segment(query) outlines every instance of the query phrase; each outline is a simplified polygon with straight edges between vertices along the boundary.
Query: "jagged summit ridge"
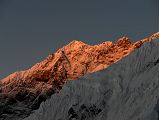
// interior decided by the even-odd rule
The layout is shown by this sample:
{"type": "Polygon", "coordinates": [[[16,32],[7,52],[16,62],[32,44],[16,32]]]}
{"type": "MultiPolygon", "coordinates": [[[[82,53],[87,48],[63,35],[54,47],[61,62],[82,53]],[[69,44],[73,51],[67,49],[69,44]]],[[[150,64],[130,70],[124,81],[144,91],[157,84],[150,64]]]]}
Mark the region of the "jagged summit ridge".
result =
{"type": "Polygon", "coordinates": [[[89,45],[79,40],[74,40],[68,44],[68,46],[71,45],[78,45],[80,46],[85,45],[89,45]]]}
{"type": "Polygon", "coordinates": [[[120,61],[115,63],[107,69],[81,77],[78,81],[70,81],[66,83],[60,93],[52,95],[50,99],[42,103],[39,109],[35,111],[36,112],[24,120],[48,120],[52,119],[57,120],[158,120],[159,118],[159,71],[159,39],[155,40],[145,44],[131,54],[120,61]]]}
{"type": "Polygon", "coordinates": [[[115,63],[121,59],[128,55],[141,46],[145,43],[150,42],[149,39],[153,39],[159,36],[158,32],[146,40],[141,40],[137,42],[133,43],[126,37],[122,37],[114,44],[110,41],[104,42],[100,44],[92,46],[76,40],[58,50],[54,53],[49,55],[46,59],[39,63],[38,63],[31,68],[27,70],[17,72],[7,77],[2,80],[2,85],[0,94],[1,102],[0,111],[0,116],[1,116],[14,120],[14,116],[18,116],[20,118],[24,117],[31,113],[31,111],[37,109],[40,105],[41,102],[46,100],[50,96],[54,93],[58,92],[62,88],[64,83],[68,80],[76,80],[82,76],[91,73],[102,70],[115,63]],[[15,105],[19,106],[24,105],[24,108],[20,108],[16,111],[14,111],[15,108],[11,107],[15,105]],[[7,111],[3,106],[8,106],[7,111]],[[8,115],[10,112],[13,113],[8,117],[8,115]]]}
{"type": "Polygon", "coordinates": [[[126,36],[125,36],[121,38],[115,43],[119,46],[121,45],[128,44],[126,45],[132,44],[128,37],[126,36]]]}

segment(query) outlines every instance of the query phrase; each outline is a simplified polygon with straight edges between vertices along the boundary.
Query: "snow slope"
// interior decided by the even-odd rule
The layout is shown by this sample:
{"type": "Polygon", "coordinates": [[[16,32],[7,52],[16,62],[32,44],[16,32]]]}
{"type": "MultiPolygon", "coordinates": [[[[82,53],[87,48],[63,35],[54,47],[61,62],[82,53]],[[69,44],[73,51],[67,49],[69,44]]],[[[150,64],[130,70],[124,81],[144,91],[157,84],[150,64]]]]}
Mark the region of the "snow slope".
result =
{"type": "Polygon", "coordinates": [[[128,56],[110,66],[106,69],[81,77],[78,81],[68,81],[64,86],[60,92],[51,96],[51,98],[42,103],[39,109],[35,111],[27,118],[24,120],[158,120],[159,104],[158,100],[159,94],[159,48],[159,38],[148,43],[144,43],[140,48],[135,50],[128,56]]]}

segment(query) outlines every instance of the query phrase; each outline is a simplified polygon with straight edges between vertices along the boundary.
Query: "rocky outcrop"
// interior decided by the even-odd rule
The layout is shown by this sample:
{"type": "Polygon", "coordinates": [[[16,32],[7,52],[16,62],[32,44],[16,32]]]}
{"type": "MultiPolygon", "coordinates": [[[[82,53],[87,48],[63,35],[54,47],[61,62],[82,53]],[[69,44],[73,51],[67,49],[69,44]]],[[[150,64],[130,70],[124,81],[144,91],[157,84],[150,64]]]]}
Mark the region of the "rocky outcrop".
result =
{"type": "Polygon", "coordinates": [[[66,81],[71,80],[75,80],[79,78],[84,75],[96,72],[102,70],[115,63],[121,59],[128,55],[138,48],[140,48],[142,44],[150,42],[159,36],[158,32],[150,37],[145,39],[138,42],[133,43],[126,37],[120,38],[114,45],[112,42],[108,41],[98,45],[91,46],[79,41],[73,41],[59,50],[53,54],[51,54],[42,62],[38,63],[28,70],[16,72],[5,78],[2,81],[0,89],[0,118],[6,119],[15,120],[15,118],[23,118],[29,115],[33,110],[38,109],[41,103],[47,99],[53,94],[58,92],[62,88],[66,81]]]}
{"type": "Polygon", "coordinates": [[[107,69],[86,75],[80,78],[76,81],[68,81],[64,86],[61,91],[57,94],[52,95],[51,98],[41,104],[40,108],[27,118],[24,120],[58,120],[158,120],[159,118],[159,56],[159,39],[154,40],[149,43],[143,44],[140,48],[135,50],[128,56],[108,67],[107,69]]]}

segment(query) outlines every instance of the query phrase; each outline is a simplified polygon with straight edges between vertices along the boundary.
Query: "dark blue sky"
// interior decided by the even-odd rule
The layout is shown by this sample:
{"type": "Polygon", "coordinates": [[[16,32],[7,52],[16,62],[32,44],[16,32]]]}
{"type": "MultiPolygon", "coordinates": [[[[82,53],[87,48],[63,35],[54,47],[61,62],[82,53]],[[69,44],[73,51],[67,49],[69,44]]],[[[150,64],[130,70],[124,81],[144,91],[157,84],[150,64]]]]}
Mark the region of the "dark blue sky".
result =
{"type": "Polygon", "coordinates": [[[159,0],[0,0],[0,64],[0,78],[4,77],[15,71],[20,70],[26,69],[47,57],[50,53],[54,52],[59,48],[66,44],[75,39],[80,40],[89,44],[95,44],[100,43],[104,41],[110,40],[114,41],[118,38],[124,35],[128,36],[135,41],[141,38],[147,37],[153,33],[159,31],[159,0]]]}

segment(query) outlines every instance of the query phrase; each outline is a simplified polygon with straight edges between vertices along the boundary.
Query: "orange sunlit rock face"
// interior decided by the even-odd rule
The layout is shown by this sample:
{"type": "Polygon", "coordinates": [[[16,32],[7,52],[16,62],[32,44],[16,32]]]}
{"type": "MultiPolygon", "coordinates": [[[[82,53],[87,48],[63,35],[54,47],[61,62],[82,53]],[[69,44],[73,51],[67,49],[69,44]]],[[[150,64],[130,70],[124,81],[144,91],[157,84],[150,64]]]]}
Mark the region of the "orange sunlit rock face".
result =
{"type": "Polygon", "coordinates": [[[39,63],[38,63],[28,70],[16,72],[5,78],[2,81],[1,93],[6,96],[10,96],[12,98],[16,98],[19,93],[24,94],[24,98],[30,100],[31,98],[26,96],[28,95],[32,95],[36,98],[37,95],[41,94],[45,94],[50,95],[58,90],[62,87],[66,80],[75,80],[80,77],[86,74],[98,71],[106,68],[112,64],[118,61],[124,57],[128,55],[134,50],[140,47],[143,43],[152,41],[152,40],[157,38],[158,36],[159,38],[159,32],[150,37],[136,42],[134,43],[130,42],[129,38],[125,37],[120,38],[116,43],[112,43],[111,41],[104,42],[98,45],[91,46],[79,41],[73,41],[59,50],[53,54],[51,54],[43,61],[39,63]]]}

